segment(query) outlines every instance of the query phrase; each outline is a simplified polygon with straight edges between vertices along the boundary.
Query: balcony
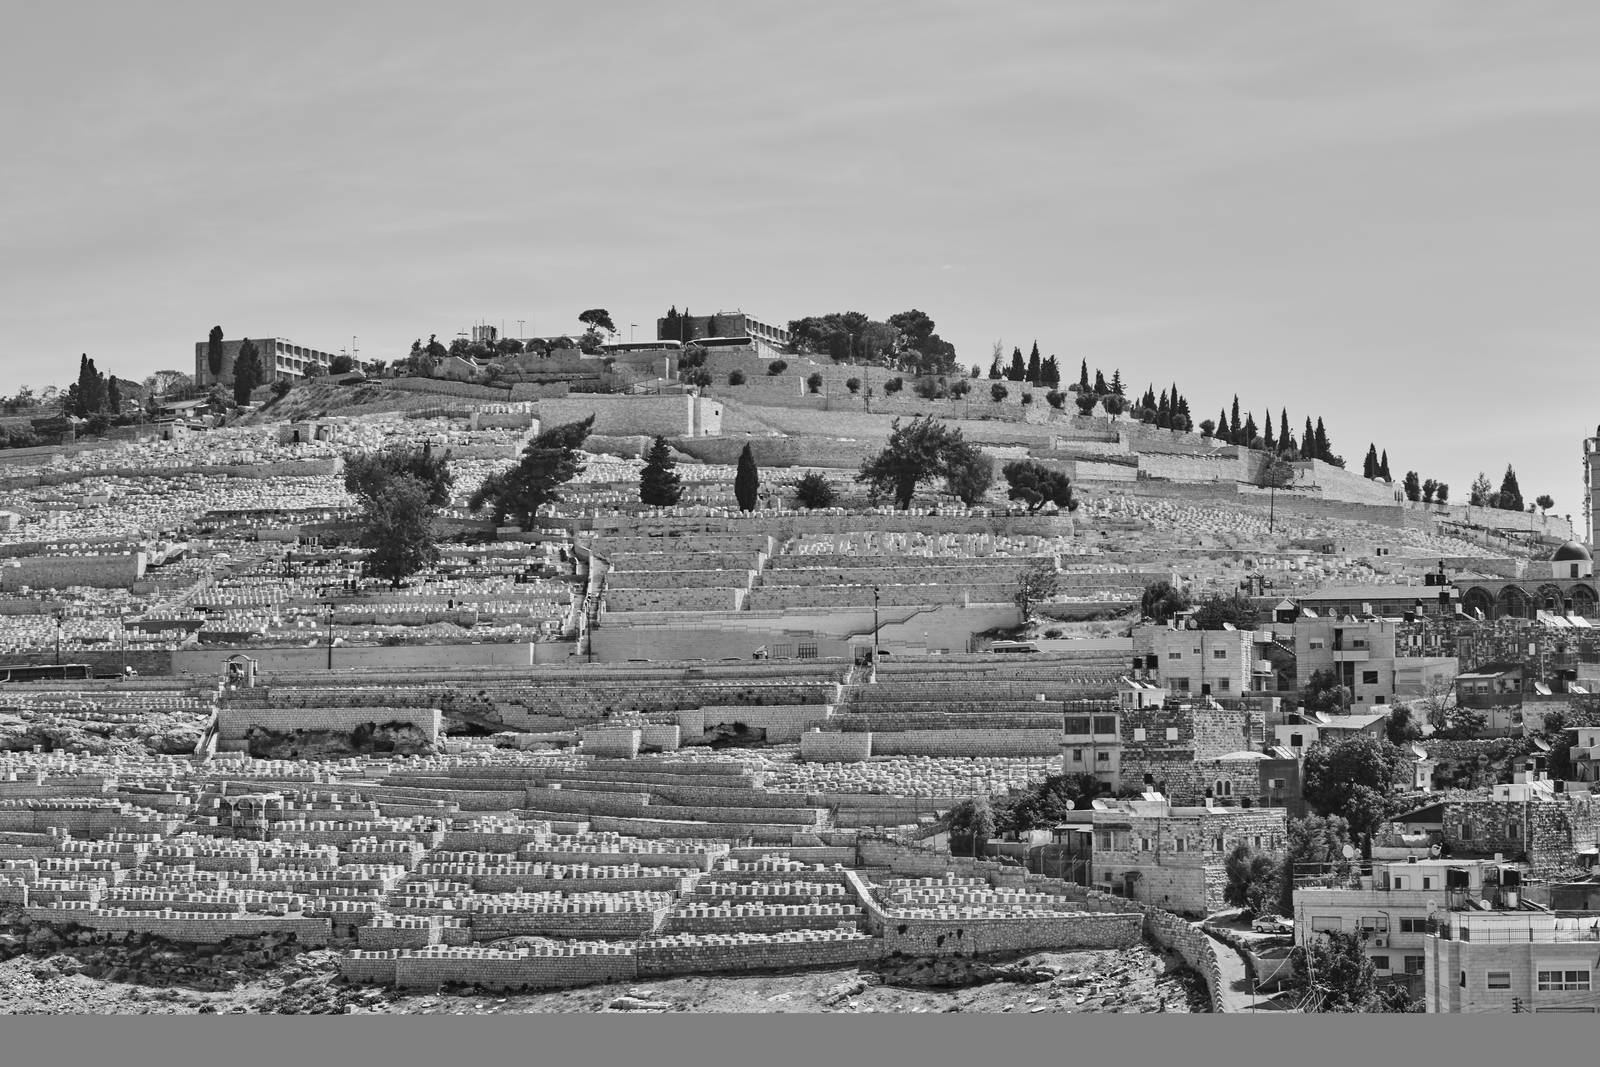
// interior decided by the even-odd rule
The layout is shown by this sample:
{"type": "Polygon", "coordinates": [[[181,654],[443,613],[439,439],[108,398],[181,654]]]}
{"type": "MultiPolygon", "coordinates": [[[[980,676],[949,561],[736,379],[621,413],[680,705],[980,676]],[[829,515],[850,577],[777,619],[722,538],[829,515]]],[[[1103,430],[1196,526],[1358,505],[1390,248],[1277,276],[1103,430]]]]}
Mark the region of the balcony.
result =
{"type": "Polygon", "coordinates": [[[1456,940],[1468,943],[1600,943],[1600,917],[1591,912],[1543,913],[1523,915],[1497,915],[1491,918],[1465,915],[1452,915],[1447,919],[1429,921],[1428,933],[1443,940],[1456,940]]]}

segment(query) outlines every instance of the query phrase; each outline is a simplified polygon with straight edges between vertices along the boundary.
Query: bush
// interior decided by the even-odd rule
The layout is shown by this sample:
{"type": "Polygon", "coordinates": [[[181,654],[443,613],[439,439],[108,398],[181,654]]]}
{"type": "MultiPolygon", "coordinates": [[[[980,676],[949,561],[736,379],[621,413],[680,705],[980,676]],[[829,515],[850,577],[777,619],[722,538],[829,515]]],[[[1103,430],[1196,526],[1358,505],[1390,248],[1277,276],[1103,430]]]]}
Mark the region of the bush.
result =
{"type": "Polygon", "coordinates": [[[741,370],[736,369],[729,372],[728,379],[729,386],[740,386],[745,384],[746,380],[746,374],[741,370]]]}
{"type": "Polygon", "coordinates": [[[812,509],[832,507],[837,499],[837,492],[823,475],[813,472],[804,476],[796,485],[796,495],[795,502],[798,507],[812,509]]]}
{"type": "Polygon", "coordinates": [[[1035,396],[1030,392],[1023,392],[1021,399],[1021,404],[1026,405],[1032,404],[1035,396]]]}
{"type": "Polygon", "coordinates": [[[819,373],[815,372],[807,377],[806,384],[808,391],[813,394],[819,393],[823,384],[823,376],[819,373]]]}
{"type": "Polygon", "coordinates": [[[768,365],[767,372],[768,376],[777,376],[783,374],[788,368],[786,361],[780,359],[774,361],[768,365]]]}
{"type": "Polygon", "coordinates": [[[903,378],[897,377],[884,382],[883,391],[886,395],[892,395],[901,391],[903,384],[903,378]]]}
{"type": "Polygon", "coordinates": [[[1075,398],[1075,402],[1081,414],[1088,415],[1095,409],[1101,398],[1090,392],[1081,393],[1075,398]]]}
{"type": "Polygon", "coordinates": [[[1057,410],[1063,409],[1066,397],[1067,395],[1058,390],[1053,389],[1046,393],[1046,402],[1053,408],[1057,410]]]}
{"type": "Polygon", "coordinates": [[[958,398],[966,396],[970,391],[971,386],[969,380],[965,379],[960,379],[950,384],[948,392],[951,397],[958,398]]]}
{"type": "Polygon", "coordinates": [[[703,367],[697,367],[682,375],[681,379],[685,384],[701,388],[709,387],[713,381],[710,371],[703,367]]]}
{"type": "Polygon", "coordinates": [[[861,380],[855,376],[847,380],[845,384],[847,389],[851,394],[855,394],[859,393],[861,386],[861,380]]]}
{"type": "Polygon", "coordinates": [[[277,378],[272,385],[272,391],[275,398],[280,399],[289,393],[291,389],[291,382],[286,378],[277,378]]]}
{"type": "Polygon", "coordinates": [[[943,388],[936,380],[930,379],[918,380],[913,391],[920,397],[925,400],[931,401],[939,399],[945,394],[943,388]]]}
{"type": "Polygon", "coordinates": [[[990,390],[993,401],[998,402],[1004,401],[1009,394],[1006,386],[998,382],[992,385],[990,390]]]}

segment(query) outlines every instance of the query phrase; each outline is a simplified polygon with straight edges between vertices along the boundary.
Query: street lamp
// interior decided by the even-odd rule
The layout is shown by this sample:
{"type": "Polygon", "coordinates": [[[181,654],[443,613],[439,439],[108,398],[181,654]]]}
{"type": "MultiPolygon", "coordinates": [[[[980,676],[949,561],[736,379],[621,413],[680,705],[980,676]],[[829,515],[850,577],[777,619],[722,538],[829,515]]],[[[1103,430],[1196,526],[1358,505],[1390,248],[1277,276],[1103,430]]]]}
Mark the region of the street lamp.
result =
{"type": "Polygon", "coordinates": [[[66,607],[58,607],[52,612],[56,627],[55,650],[55,663],[56,667],[61,667],[61,644],[63,623],[68,614],[66,607]]]}
{"type": "Polygon", "coordinates": [[[334,610],[335,606],[332,601],[325,601],[323,605],[327,612],[327,668],[330,672],[333,668],[334,624],[334,610]]]}

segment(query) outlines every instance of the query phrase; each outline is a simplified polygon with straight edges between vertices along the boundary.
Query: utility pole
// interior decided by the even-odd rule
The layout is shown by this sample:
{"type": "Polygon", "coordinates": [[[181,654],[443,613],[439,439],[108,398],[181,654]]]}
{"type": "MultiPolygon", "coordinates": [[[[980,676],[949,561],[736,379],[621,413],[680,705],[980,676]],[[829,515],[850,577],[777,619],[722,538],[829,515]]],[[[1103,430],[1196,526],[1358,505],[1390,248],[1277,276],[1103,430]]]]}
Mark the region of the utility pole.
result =
{"type": "Polygon", "coordinates": [[[53,613],[56,626],[55,661],[57,667],[61,667],[61,649],[62,629],[67,610],[63,607],[57,607],[53,613]]]}
{"type": "Polygon", "coordinates": [[[872,662],[874,678],[875,678],[879,652],[879,605],[880,589],[876,584],[873,588],[874,605],[873,648],[872,662]]]}
{"type": "Polygon", "coordinates": [[[323,604],[327,611],[327,670],[333,670],[334,624],[334,604],[329,600],[323,604]]]}

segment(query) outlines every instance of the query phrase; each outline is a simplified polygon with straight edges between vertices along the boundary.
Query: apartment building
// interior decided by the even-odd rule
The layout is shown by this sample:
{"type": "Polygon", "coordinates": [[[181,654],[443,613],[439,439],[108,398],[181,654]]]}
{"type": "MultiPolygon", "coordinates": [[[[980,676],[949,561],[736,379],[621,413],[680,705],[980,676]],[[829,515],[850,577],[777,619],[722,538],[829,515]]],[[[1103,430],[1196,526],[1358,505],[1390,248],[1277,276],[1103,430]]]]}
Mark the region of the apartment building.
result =
{"type": "Polygon", "coordinates": [[[1600,990],[1594,974],[1600,954],[1600,912],[1490,912],[1454,910],[1430,926],[1426,939],[1426,1001],[1428,1013],[1505,1013],[1594,1014],[1600,1011],[1600,990]]]}
{"type": "Polygon", "coordinates": [[[1417,698],[1437,688],[1451,684],[1457,672],[1457,661],[1451,656],[1411,656],[1404,642],[1397,640],[1401,620],[1344,616],[1332,618],[1303,618],[1294,624],[1297,687],[1304,688],[1317,671],[1331,671],[1351,693],[1352,708],[1387,704],[1417,698]]]}

